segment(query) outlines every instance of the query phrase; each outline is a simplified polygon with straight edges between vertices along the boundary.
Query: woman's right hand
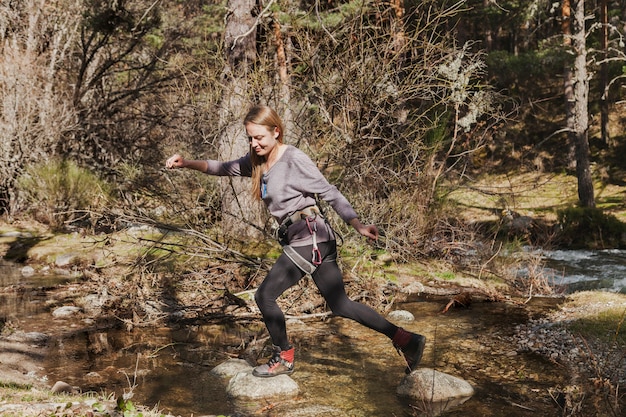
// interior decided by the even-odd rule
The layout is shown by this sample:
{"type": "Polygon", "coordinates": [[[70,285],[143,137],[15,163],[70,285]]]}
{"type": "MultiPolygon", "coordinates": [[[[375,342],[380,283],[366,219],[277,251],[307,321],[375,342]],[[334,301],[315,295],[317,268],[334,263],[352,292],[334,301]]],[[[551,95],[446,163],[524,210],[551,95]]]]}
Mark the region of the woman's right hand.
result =
{"type": "Polygon", "coordinates": [[[178,168],[182,168],[185,167],[185,160],[181,155],[177,154],[176,154],[172,156],[166,161],[166,167],[170,169],[178,168]]]}

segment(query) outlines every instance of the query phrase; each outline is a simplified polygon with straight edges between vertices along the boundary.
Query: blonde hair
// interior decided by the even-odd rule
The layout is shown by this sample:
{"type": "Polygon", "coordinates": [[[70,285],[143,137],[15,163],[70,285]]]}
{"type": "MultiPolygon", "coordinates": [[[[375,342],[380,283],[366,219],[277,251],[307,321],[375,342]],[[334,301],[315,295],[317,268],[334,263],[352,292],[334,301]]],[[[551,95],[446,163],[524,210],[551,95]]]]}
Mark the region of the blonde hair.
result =
{"type": "MultiPolygon", "coordinates": [[[[277,142],[283,143],[283,132],[284,130],[282,121],[279,115],[270,107],[262,105],[256,105],[249,110],[243,121],[244,126],[251,123],[267,127],[271,131],[277,128],[278,132],[277,142]]],[[[250,147],[250,156],[252,168],[251,181],[252,179],[251,192],[253,197],[257,200],[262,200],[261,181],[264,168],[266,162],[265,158],[258,156],[250,147]]]]}

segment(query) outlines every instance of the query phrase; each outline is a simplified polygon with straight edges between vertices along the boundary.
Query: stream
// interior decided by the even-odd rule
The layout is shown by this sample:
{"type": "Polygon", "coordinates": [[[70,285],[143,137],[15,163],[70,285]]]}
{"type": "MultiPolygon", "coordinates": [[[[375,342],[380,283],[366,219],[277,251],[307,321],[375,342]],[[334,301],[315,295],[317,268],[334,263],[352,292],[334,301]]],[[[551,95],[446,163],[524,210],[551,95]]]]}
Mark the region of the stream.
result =
{"type": "Polygon", "coordinates": [[[546,273],[551,278],[551,282],[557,285],[565,285],[569,292],[589,290],[601,290],[626,293],[626,250],[618,249],[609,249],[605,250],[578,250],[574,251],[566,250],[542,251],[543,257],[546,263],[546,273]]]}
{"type": "MultiPolygon", "coordinates": [[[[296,350],[296,371],[292,376],[302,392],[297,398],[236,404],[225,394],[225,382],[209,373],[213,367],[230,358],[237,357],[243,342],[267,335],[260,321],[204,325],[185,325],[127,330],[119,328],[98,328],[93,322],[76,317],[53,319],[47,301],[55,286],[72,281],[70,276],[22,276],[16,265],[0,264],[0,315],[4,321],[18,323],[21,330],[51,335],[43,365],[49,384],[62,380],[85,391],[128,393],[132,391],[134,401],[178,416],[225,415],[305,416],[324,415],[323,409],[335,410],[333,415],[352,416],[411,416],[435,414],[428,404],[415,404],[396,395],[396,388],[404,376],[402,360],[387,338],[348,320],[336,317],[288,322],[288,331],[296,350]],[[20,291],[5,291],[18,285],[20,291]]],[[[555,308],[558,301],[553,298],[534,298],[525,304],[476,302],[469,308],[454,308],[444,315],[440,312],[449,299],[424,296],[416,297],[394,308],[411,311],[416,321],[396,324],[428,336],[427,348],[421,365],[465,379],[475,387],[476,394],[465,403],[445,412],[446,416],[506,416],[558,415],[559,411],[548,390],[566,385],[568,378],[563,369],[539,356],[516,351],[510,340],[516,326],[555,308]]],[[[607,289],[611,290],[621,282],[623,292],[623,279],[616,275],[607,289]]],[[[568,263],[580,267],[578,263],[565,260],[554,271],[568,263]]],[[[594,268],[603,262],[593,262],[594,268]]]]}

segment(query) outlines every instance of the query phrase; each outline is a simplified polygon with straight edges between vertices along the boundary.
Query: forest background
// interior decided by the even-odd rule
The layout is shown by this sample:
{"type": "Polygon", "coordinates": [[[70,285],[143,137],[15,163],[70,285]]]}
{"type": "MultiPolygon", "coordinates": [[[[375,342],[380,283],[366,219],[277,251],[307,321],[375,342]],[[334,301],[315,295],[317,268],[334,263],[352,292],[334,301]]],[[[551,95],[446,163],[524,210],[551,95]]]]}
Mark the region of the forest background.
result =
{"type": "MultiPolygon", "coordinates": [[[[626,7],[623,1],[544,1],[300,2],[121,0],[2,1],[0,8],[0,87],[2,103],[0,118],[0,211],[9,220],[27,215],[58,231],[86,230],[103,234],[137,223],[167,225],[214,247],[233,249],[233,253],[267,256],[277,246],[271,243],[273,221],[250,196],[248,181],[164,170],[164,160],[175,151],[192,158],[234,159],[248,152],[241,119],[251,104],[264,103],[275,107],[284,118],[287,142],[304,149],[349,199],[365,221],[378,224],[384,234],[377,247],[399,262],[427,258],[454,262],[456,268],[483,271],[502,248],[502,238],[515,245],[622,247],[624,226],[619,217],[623,195],[600,198],[609,185],[623,185],[623,148],[626,7]],[[529,213],[521,212],[519,189],[531,195],[551,183],[562,194],[564,182],[556,179],[574,179],[574,193],[554,195],[549,206],[535,205],[529,213]]],[[[350,243],[350,231],[335,218],[334,224],[350,243]]]]}
{"type": "Polygon", "coordinates": [[[364,219],[381,226],[384,249],[405,260],[426,257],[444,258],[478,235],[495,236],[521,214],[516,191],[532,192],[561,174],[575,178],[578,199],[565,195],[560,203],[534,208],[532,222],[512,231],[526,243],[620,247],[622,226],[607,210],[621,207],[620,197],[595,203],[606,185],[623,183],[621,150],[623,145],[625,56],[623,33],[626,23],[625,1],[488,1],[297,2],[125,0],[2,0],[0,8],[0,87],[2,103],[0,118],[0,210],[6,217],[27,213],[56,229],[87,228],[103,231],[118,228],[120,215],[216,233],[212,236],[228,246],[251,236],[258,240],[271,235],[272,221],[249,196],[247,182],[164,171],[164,160],[176,151],[190,158],[234,159],[248,152],[241,119],[253,103],[271,104],[285,118],[287,142],[303,148],[349,199],[364,219]],[[486,229],[478,227],[485,218],[497,224],[486,229]],[[559,223],[559,233],[542,222],[559,223]],[[520,185],[509,179],[527,175],[520,185]]]}
{"type": "MultiPolygon", "coordinates": [[[[247,109],[256,102],[272,105],[284,116],[287,142],[306,150],[367,221],[379,225],[384,235],[378,246],[402,261],[427,257],[470,263],[458,267],[481,268],[502,246],[494,243],[499,236],[522,244],[622,247],[623,224],[611,211],[624,205],[621,195],[596,202],[597,190],[623,183],[623,148],[626,8],[623,1],[545,1],[299,2],[124,0],[2,1],[0,8],[0,87],[2,103],[0,118],[0,211],[10,219],[25,213],[57,230],[88,229],[97,232],[111,231],[137,221],[167,224],[208,234],[210,241],[240,250],[248,237],[259,243],[272,237],[273,222],[251,198],[247,181],[163,170],[164,159],[178,151],[190,158],[233,159],[245,154],[248,146],[241,121],[247,109]],[[516,189],[531,193],[560,176],[576,178],[577,199],[567,195],[561,202],[520,214],[516,189]],[[522,184],[512,185],[511,176],[525,178],[522,184]]],[[[335,218],[335,226],[349,238],[349,230],[335,218]]]]}

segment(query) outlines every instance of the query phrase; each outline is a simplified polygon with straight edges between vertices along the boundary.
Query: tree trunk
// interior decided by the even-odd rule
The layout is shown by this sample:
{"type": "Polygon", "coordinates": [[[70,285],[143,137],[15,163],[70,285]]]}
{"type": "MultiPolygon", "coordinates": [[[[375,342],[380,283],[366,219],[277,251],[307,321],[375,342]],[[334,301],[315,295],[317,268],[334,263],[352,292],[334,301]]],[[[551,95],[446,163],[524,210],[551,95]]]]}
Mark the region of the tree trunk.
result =
{"type": "Polygon", "coordinates": [[[599,5],[602,29],[601,32],[601,47],[603,59],[600,69],[600,80],[601,102],[601,134],[602,142],[610,146],[609,128],[609,100],[607,87],[609,82],[608,77],[608,65],[607,61],[608,55],[608,11],[607,0],[601,0],[599,5]]]}
{"type": "Polygon", "coordinates": [[[573,0],[574,16],[572,27],[572,42],[575,55],[574,72],[574,128],[573,137],[575,145],[576,159],[576,170],[578,182],[578,190],[579,202],[582,207],[595,207],[594,189],[592,179],[590,165],[590,156],[588,138],[588,101],[589,87],[586,63],[587,52],[585,43],[586,37],[585,23],[584,0],[573,0]]]}
{"type": "MultiPolygon", "coordinates": [[[[484,47],[486,51],[487,52],[491,52],[493,49],[493,31],[492,33],[490,22],[484,22],[486,23],[484,29],[484,47]]],[[[483,9],[487,9],[490,5],[490,0],[483,0],[483,9]]]]}
{"type": "Polygon", "coordinates": [[[279,16],[275,14],[273,24],[274,36],[276,44],[276,59],[278,71],[278,75],[280,82],[280,95],[279,100],[280,104],[277,110],[282,116],[283,123],[285,131],[284,133],[286,142],[288,138],[294,138],[299,141],[300,136],[296,137],[294,134],[295,130],[295,125],[291,108],[290,80],[289,71],[288,46],[289,38],[284,36],[282,32],[280,23],[279,16]]]}
{"type": "MultiPolygon", "coordinates": [[[[564,68],[563,80],[565,113],[565,125],[568,131],[567,152],[567,159],[569,168],[573,169],[575,162],[575,151],[573,135],[575,121],[574,120],[574,92],[572,67],[569,61],[566,61],[564,68]]],[[[566,49],[571,49],[572,45],[571,22],[571,9],[570,0],[563,0],[562,7],[562,19],[561,28],[563,36],[563,44],[566,49]]]]}
{"type": "Polygon", "coordinates": [[[620,22],[621,20],[621,25],[622,33],[626,32],[626,0],[621,0],[620,3],[621,13],[621,17],[620,22]]]}
{"type": "MultiPolygon", "coordinates": [[[[405,30],[405,12],[404,0],[391,0],[391,6],[394,12],[392,19],[393,34],[392,45],[393,59],[398,69],[400,69],[399,73],[403,73],[401,71],[406,65],[406,61],[405,57],[407,56],[406,46],[408,41],[405,30]]],[[[406,122],[409,114],[405,100],[398,100],[396,110],[394,114],[398,122],[398,126],[403,126],[406,122]]]]}
{"type": "Polygon", "coordinates": [[[404,49],[407,43],[406,36],[404,29],[404,17],[405,13],[404,2],[403,0],[391,0],[390,4],[394,12],[394,18],[392,22],[394,26],[393,33],[393,51],[395,56],[399,56],[401,54],[405,54],[404,49]]]}
{"type": "MultiPolygon", "coordinates": [[[[249,150],[249,145],[246,139],[242,122],[246,112],[253,102],[249,97],[249,86],[246,79],[246,75],[256,59],[256,30],[253,10],[256,5],[255,0],[228,0],[228,9],[231,13],[227,16],[224,38],[224,45],[227,63],[223,75],[225,87],[223,97],[219,107],[222,132],[219,142],[218,157],[224,161],[236,159],[246,154],[249,150]]],[[[250,192],[250,179],[223,177],[221,183],[222,224],[225,238],[235,237],[244,239],[257,238],[261,235],[259,229],[263,223],[261,206],[253,198],[250,192]]]]}

